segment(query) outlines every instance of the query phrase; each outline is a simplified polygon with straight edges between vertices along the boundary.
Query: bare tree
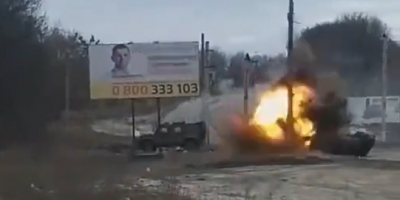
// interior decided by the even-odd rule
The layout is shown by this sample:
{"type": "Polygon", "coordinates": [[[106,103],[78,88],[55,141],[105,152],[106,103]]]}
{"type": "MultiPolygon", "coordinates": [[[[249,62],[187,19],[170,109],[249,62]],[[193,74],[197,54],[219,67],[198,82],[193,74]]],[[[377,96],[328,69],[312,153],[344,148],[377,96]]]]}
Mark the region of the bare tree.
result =
{"type": "Polygon", "coordinates": [[[85,40],[79,34],[66,32],[59,28],[51,28],[46,23],[45,16],[39,14],[41,0],[5,0],[0,2],[0,25],[5,28],[0,29],[0,131],[0,141],[4,143],[16,141],[36,141],[44,139],[47,133],[46,129],[48,122],[58,116],[64,103],[64,83],[63,79],[66,65],[77,66],[73,68],[71,75],[71,84],[74,98],[88,99],[88,74],[87,45],[98,42],[94,37],[85,40]],[[57,54],[61,51],[68,52],[69,56],[62,58],[57,54]]]}

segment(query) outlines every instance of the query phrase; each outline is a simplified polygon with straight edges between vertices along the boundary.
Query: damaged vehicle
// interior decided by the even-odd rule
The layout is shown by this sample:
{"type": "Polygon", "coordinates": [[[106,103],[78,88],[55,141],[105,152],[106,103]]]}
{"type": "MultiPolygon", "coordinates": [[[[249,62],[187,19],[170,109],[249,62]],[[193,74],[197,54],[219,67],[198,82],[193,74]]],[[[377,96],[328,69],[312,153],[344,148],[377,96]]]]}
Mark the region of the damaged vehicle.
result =
{"type": "Polygon", "coordinates": [[[312,137],[310,147],[311,150],[319,150],[326,153],[337,155],[349,155],[359,157],[366,157],[375,144],[376,139],[375,135],[364,128],[352,125],[349,113],[347,113],[347,101],[339,97],[333,93],[326,95],[324,105],[315,107],[309,112],[314,112],[312,118],[316,125],[316,134],[312,137]]]}
{"type": "Polygon", "coordinates": [[[347,112],[347,102],[345,97],[339,95],[337,91],[330,89],[324,88],[323,93],[317,90],[317,86],[319,82],[311,72],[303,69],[299,69],[284,77],[269,88],[263,93],[252,115],[248,117],[240,116],[232,116],[231,122],[233,135],[226,137],[225,141],[237,151],[240,152],[285,153],[301,152],[313,150],[321,151],[328,154],[341,155],[346,155],[360,157],[367,156],[375,143],[375,136],[361,129],[356,130],[349,125],[351,120],[347,112]],[[292,111],[291,118],[288,117],[289,111],[289,86],[292,92],[292,111]]]}

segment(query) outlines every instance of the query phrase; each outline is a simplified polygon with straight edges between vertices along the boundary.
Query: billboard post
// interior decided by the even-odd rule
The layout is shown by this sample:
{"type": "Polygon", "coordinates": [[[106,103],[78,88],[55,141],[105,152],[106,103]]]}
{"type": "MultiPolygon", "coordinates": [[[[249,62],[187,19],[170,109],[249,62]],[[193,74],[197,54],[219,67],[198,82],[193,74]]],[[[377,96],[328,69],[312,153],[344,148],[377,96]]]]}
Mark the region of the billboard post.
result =
{"type": "Polygon", "coordinates": [[[130,155],[130,159],[131,159],[135,158],[136,154],[137,146],[137,142],[135,132],[136,132],[135,119],[135,99],[131,99],[131,113],[132,123],[131,121],[132,129],[131,146],[130,155]]]}
{"type": "Polygon", "coordinates": [[[156,98],[157,113],[157,125],[160,126],[161,122],[161,101],[160,103],[161,99],[160,98],[156,98]]]}

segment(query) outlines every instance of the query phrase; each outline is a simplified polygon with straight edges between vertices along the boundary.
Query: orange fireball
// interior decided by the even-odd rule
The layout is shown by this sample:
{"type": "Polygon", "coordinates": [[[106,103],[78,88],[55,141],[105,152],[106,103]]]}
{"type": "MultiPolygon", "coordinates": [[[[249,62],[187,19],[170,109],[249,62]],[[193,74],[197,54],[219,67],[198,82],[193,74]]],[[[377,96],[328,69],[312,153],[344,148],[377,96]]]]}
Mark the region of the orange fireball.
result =
{"type": "MultiPolygon", "coordinates": [[[[276,143],[285,142],[285,130],[279,125],[278,121],[286,122],[288,111],[289,102],[288,97],[288,88],[285,86],[278,86],[267,91],[263,94],[257,107],[250,121],[250,125],[256,125],[262,128],[262,131],[271,142],[276,143]]],[[[306,109],[304,105],[314,98],[316,92],[311,88],[302,84],[293,84],[293,109],[294,129],[295,133],[302,138],[310,138],[315,132],[314,125],[312,121],[305,117],[304,113],[306,109]]],[[[305,146],[309,146],[309,141],[305,141],[305,146]]]]}

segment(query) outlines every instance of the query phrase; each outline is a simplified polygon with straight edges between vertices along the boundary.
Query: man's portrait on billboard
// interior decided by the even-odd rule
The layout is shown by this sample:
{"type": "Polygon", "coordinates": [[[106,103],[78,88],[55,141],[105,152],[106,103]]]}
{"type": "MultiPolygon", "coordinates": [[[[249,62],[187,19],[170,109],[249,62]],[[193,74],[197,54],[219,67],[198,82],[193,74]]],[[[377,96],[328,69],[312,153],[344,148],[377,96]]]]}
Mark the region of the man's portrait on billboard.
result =
{"type": "Polygon", "coordinates": [[[131,59],[131,54],[130,50],[127,45],[123,44],[116,44],[112,49],[111,55],[111,59],[114,64],[114,65],[111,71],[112,75],[112,77],[121,77],[130,75],[129,68],[130,63],[131,59]]]}

